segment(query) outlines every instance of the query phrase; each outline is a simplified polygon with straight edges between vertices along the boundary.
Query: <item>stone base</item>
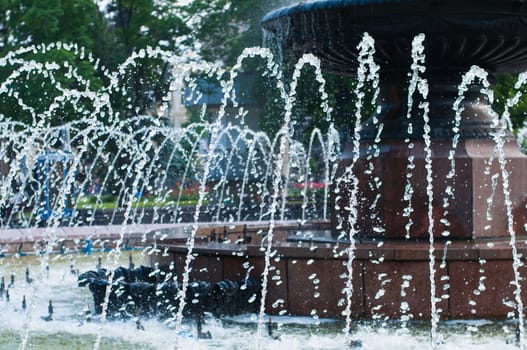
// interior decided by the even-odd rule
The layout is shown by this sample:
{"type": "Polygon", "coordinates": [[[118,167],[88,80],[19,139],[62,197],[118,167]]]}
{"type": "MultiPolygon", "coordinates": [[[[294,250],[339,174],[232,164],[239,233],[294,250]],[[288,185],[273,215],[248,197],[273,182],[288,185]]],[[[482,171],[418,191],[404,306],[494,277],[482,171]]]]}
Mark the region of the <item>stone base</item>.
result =
{"type": "MultiPolygon", "coordinates": [[[[449,244],[438,242],[434,248],[435,266],[436,304],[442,319],[466,319],[477,318],[504,319],[514,315],[515,293],[511,246],[507,240],[460,241],[449,244]]],[[[352,317],[356,319],[429,319],[431,307],[429,245],[426,241],[385,241],[384,243],[358,242],[354,251],[353,273],[352,317]]],[[[294,234],[291,227],[282,227],[277,230],[274,248],[276,252],[271,261],[266,309],[267,314],[306,316],[316,315],[327,318],[343,318],[342,313],[346,306],[344,290],[346,281],[348,256],[346,250],[349,245],[344,243],[302,242],[287,242],[285,238],[294,234]]],[[[202,280],[214,283],[224,279],[241,280],[247,276],[259,278],[264,270],[265,256],[260,247],[262,232],[267,232],[265,228],[251,227],[248,231],[253,241],[249,244],[241,244],[210,242],[207,236],[197,237],[195,251],[196,257],[192,264],[191,280],[202,280]]],[[[183,241],[166,244],[167,252],[164,257],[154,255],[151,260],[162,265],[174,262],[178,276],[181,277],[187,250],[183,241]]],[[[527,252],[527,245],[524,238],[517,246],[519,253],[525,256],[527,252]]],[[[522,282],[522,300],[527,306],[527,285],[522,282]]],[[[240,236],[234,230],[228,233],[230,238],[240,236]]],[[[526,267],[520,267],[521,276],[527,275],[526,267]]]]}
{"type": "MultiPolygon", "coordinates": [[[[449,156],[453,141],[432,141],[433,200],[434,236],[443,239],[448,230],[448,239],[478,239],[508,237],[508,225],[501,171],[497,158],[489,165],[495,151],[495,143],[489,139],[461,140],[454,157],[455,165],[455,179],[448,179],[451,168],[449,156]],[[448,196],[449,191],[454,193],[453,197],[448,196]],[[446,199],[448,206],[444,206],[446,199]]],[[[357,196],[357,220],[358,236],[385,239],[402,239],[408,234],[411,238],[428,239],[428,203],[425,161],[426,154],[424,141],[413,141],[414,146],[411,150],[403,140],[387,140],[380,147],[380,151],[377,157],[371,157],[372,150],[367,151],[371,145],[365,142],[361,146],[361,156],[353,172],[359,176],[359,188],[357,196]],[[411,204],[411,214],[407,213],[409,205],[405,191],[410,184],[412,189],[411,204]],[[409,170],[408,165],[411,157],[416,168],[409,170]],[[375,178],[382,182],[378,189],[375,184],[375,178]],[[413,222],[407,231],[409,219],[413,222]]],[[[508,142],[503,150],[506,158],[511,205],[514,218],[514,228],[517,234],[527,234],[524,225],[527,221],[526,202],[527,177],[522,175],[527,171],[527,157],[521,153],[515,142],[508,142]]],[[[336,182],[339,189],[338,194],[333,193],[330,202],[336,204],[337,209],[331,212],[335,238],[342,232],[349,233],[349,195],[351,191],[350,181],[336,182]]],[[[344,169],[350,165],[353,151],[348,149],[342,156],[339,166],[339,173],[344,173],[344,169]]]]}

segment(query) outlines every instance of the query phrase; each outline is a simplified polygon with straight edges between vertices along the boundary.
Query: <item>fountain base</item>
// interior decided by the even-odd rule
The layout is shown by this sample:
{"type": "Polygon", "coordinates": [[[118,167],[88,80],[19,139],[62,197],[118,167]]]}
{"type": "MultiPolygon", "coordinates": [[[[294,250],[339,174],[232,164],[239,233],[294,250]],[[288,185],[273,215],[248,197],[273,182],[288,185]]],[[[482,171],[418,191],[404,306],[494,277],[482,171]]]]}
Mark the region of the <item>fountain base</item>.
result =
{"type": "MultiPolygon", "coordinates": [[[[509,236],[508,221],[502,175],[495,141],[488,139],[462,139],[452,154],[452,141],[439,139],[431,143],[434,200],[433,201],[434,235],[435,239],[473,240],[498,238],[505,239],[509,236]]],[[[366,238],[389,239],[402,239],[407,238],[428,240],[428,214],[427,175],[425,166],[426,146],[422,140],[387,140],[379,145],[366,141],[361,144],[361,153],[353,172],[358,177],[357,216],[357,235],[366,238]],[[376,146],[378,154],[374,155],[376,146]]],[[[509,184],[510,204],[514,219],[513,226],[516,234],[525,236],[527,217],[525,210],[527,199],[524,190],[527,186],[527,178],[521,175],[527,168],[527,157],[523,154],[514,140],[507,141],[502,150],[505,160],[509,184]]],[[[335,203],[335,209],[331,213],[334,236],[346,235],[350,232],[349,205],[352,186],[351,181],[337,182],[338,192],[333,191],[330,203],[335,203]]],[[[339,173],[343,174],[353,162],[353,150],[351,144],[344,152],[339,163],[339,173]]]]}
{"type": "MultiPolygon", "coordinates": [[[[271,261],[266,309],[268,314],[341,318],[346,305],[344,290],[346,280],[349,243],[318,239],[298,239],[293,223],[282,223],[276,227],[273,240],[274,252],[271,261]],[[286,239],[296,236],[296,242],[286,239]]],[[[356,319],[429,319],[431,306],[429,259],[429,243],[424,240],[363,240],[357,242],[354,252],[353,277],[352,316],[356,319]]],[[[461,240],[450,243],[436,242],[434,254],[436,271],[435,278],[437,307],[442,319],[469,319],[476,318],[503,319],[514,317],[515,291],[511,248],[507,239],[477,240],[461,240]]],[[[228,229],[227,234],[230,242],[210,242],[211,227],[198,230],[190,280],[202,280],[214,283],[223,280],[238,280],[248,277],[259,278],[265,267],[265,252],[261,245],[267,231],[267,227],[254,225],[246,228],[245,232],[252,238],[250,244],[234,243],[234,237],[241,237],[243,226],[236,226],[228,229]]],[[[174,262],[177,273],[180,277],[188,250],[184,239],[168,241],[163,245],[164,255],[152,255],[150,263],[163,265],[174,262]]],[[[330,223],[317,222],[303,229],[328,233],[330,223]]],[[[527,255],[527,243],[522,239],[518,245],[519,254],[527,255]]],[[[216,227],[214,232],[221,232],[224,228],[216,227]]]]}

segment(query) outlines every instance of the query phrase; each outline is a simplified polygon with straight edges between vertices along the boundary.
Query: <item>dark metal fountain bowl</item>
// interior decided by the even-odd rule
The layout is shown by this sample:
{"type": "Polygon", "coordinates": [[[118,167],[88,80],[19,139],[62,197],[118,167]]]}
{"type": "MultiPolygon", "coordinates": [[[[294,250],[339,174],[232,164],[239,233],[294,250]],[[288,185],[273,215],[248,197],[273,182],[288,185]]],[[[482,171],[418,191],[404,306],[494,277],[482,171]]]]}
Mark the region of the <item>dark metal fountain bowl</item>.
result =
{"type": "Polygon", "coordinates": [[[262,22],[264,29],[278,36],[283,47],[299,56],[305,53],[315,53],[322,61],[323,67],[327,70],[343,74],[352,74],[356,69],[357,45],[366,31],[376,40],[376,60],[386,70],[407,70],[411,61],[411,48],[413,37],[424,32],[428,70],[465,70],[474,64],[494,72],[512,72],[527,69],[527,1],[523,0],[343,0],[329,0],[303,3],[277,10],[267,15],[262,22]]]}

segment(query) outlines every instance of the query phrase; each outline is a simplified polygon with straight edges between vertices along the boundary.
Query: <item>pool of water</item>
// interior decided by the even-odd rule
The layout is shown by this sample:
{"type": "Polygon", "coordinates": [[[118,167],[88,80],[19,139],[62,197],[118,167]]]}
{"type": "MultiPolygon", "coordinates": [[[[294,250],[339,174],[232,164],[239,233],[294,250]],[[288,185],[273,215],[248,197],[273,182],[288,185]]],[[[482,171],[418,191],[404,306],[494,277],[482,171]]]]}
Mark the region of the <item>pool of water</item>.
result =
{"type": "MultiPolygon", "coordinates": [[[[143,330],[137,328],[137,319],[110,321],[103,324],[94,315],[88,323],[86,315],[87,310],[93,310],[92,296],[88,288],[78,288],[76,270],[83,272],[97,267],[98,255],[57,255],[49,257],[49,270],[42,268],[40,258],[32,256],[4,258],[0,260],[0,276],[4,276],[6,287],[10,282],[10,275],[15,274],[15,283],[9,290],[10,297],[8,302],[4,294],[0,300],[0,349],[14,349],[19,347],[27,333],[27,349],[93,349],[98,334],[103,334],[100,349],[172,349],[177,345],[180,349],[341,349],[347,348],[342,331],[344,325],[341,321],[294,317],[272,317],[273,328],[272,337],[267,333],[267,324],[262,338],[257,338],[257,315],[245,315],[233,318],[215,319],[207,316],[203,329],[211,333],[212,339],[197,339],[195,323],[185,321],[179,333],[170,325],[156,319],[140,319],[143,330]],[[50,299],[54,305],[53,321],[45,321],[50,299]],[[30,272],[31,283],[27,283],[25,273],[27,267],[30,272]],[[25,295],[27,307],[23,310],[22,300],[25,295]]],[[[515,322],[479,321],[452,321],[440,323],[439,332],[441,340],[438,349],[517,349],[515,342],[515,322]]],[[[362,341],[362,349],[417,349],[430,348],[429,322],[411,322],[406,325],[400,322],[377,322],[358,322],[353,325],[353,338],[362,341]]],[[[141,253],[136,251],[133,255],[134,264],[138,265],[142,263],[141,253]]],[[[126,266],[129,260],[128,252],[121,257],[120,264],[126,266]]],[[[103,266],[107,256],[100,255],[103,266]]]]}

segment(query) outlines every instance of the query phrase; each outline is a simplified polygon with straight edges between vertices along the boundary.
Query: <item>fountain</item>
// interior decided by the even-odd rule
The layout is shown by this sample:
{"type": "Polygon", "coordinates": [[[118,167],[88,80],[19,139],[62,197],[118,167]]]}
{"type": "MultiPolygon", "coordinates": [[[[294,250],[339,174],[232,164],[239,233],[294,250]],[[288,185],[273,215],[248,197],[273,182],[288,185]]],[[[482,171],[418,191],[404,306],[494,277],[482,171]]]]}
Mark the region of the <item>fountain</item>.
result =
{"type": "Polygon", "coordinates": [[[264,27],[280,39],[284,48],[289,48],[297,57],[311,52],[321,59],[322,68],[340,74],[352,75],[361,59],[356,49],[365,31],[375,40],[374,60],[379,66],[379,103],[375,114],[362,122],[353,143],[347,144],[339,162],[339,168],[331,202],[336,204],[331,217],[333,238],[353,236],[357,243],[354,254],[363,280],[353,289],[363,294],[363,301],[353,303],[353,314],[359,316],[372,316],[378,312],[394,317],[400,317],[409,311],[400,304],[407,301],[415,317],[430,318],[430,278],[438,293],[432,292],[432,309],[436,303],[444,318],[504,317],[512,310],[504,305],[496,305],[492,300],[515,299],[521,307],[521,301],[511,281],[518,283],[515,252],[525,247],[514,236],[525,235],[525,179],[520,175],[527,164],[527,159],[520,151],[514,138],[492,110],[488,87],[494,73],[523,71],[527,66],[527,38],[524,33],[525,4],[515,1],[466,1],[461,4],[448,1],[320,1],[296,5],[270,14],[263,21],[264,27]],[[405,276],[411,276],[417,285],[413,292],[403,297],[399,290],[405,276]],[[483,274],[486,285],[494,286],[476,297],[472,294],[483,274]],[[383,297],[374,297],[380,288],[369,283],[378,278],[376,285],[391,278],[383,297]],[[433,261],[442,259],[443,265],[434,266],[433,261]],[[373,264],[372,259],[383,259],[382,264],[373,264]],[[353,172],[351,177],[345,174],[351,168],[353,172]],[[498,184],[495,174],[502,176],[498,184]],[[378,185],[371,187],[372,178],[378,185]],[[483,73],[474,66],[486,69],[483,73]]]}
{"type": "MultiPolygon", "coordinates": [[[[256,330],[255,347],[310,348],[360,347],[373,348],[404,346],[417,349],[430,342],[436,349],[446,333],[457,345],[456,328],[461,324],[471,332],[496,327],[505,333],[517,330],[516,343],[525,348],[524,329],[523,257],[527,252],[525,182],[521,174],[527,163],[510,129],[508,110],[516,103],[527,75],[519,75],[516,97],[508,101],[503,117],[492,111],[492,74],[527,70],[526,5],[521,1],[424,1],[332,0],[307,2],[278,10],[265,17],[262,25],[283,55],[291,53],[297,62],[288,87],[271,48],[247,48],[231,71],[209,63],[191,63],[160,49],[139,50],[111,74],[80,47],[60,43],[23,48],[0,59],[0,67],[13,67],[12,73],[0,84],[0,94],[32,116],[32,125],[12,121],[9,116],[0,116],[1,269],[0,305],[10,321],[0,323],[9,345],[24,349],[51,331],[59,343],[67,331],[96,349],[112,346],[114,338],[123,339],[123,347],[204,347],[245,348],[256,330]],[[173,68],[172,91],[185,82],[191,92],[186,98],[200,100],[198,74],[219,82],[223,96],[216,119],[207,120],[204,109],[200,121],[182,129],[170,129],[151,116],[122,117],[112,106],[112,98],[125,96],[126,71],[145,58],[156,58],[173,68]],[[245,60],[258,58],[284,104],[284,123],[273,139],[246,126],[243,108],[231,116],[225,107],[238,105],[234,85],[245,60]],[[299,78],[306,66],[314,68],[316,82],[320,84],[320,107],[330,127],[326,135],[315,129],[308,148],[293,139],[291,118],[299,78]],[[357,77],[354,129],[342,152],[337,151],[341,140],[334,126],[322,71],[357,77]],[[77,88],[69,90],[57,84],[57,96],[45,110],[31,106],[20,92],[24,76],[38,75],[51,81],[60,73],[76,80],[77,88]],[[95,92],[71,65],[60,62],[35,63],[26,55],[63,49],[103,72],[109,85],[95,92]],[[322,150],[321,201],[308,195],[310,176],[309,161],[316,141],[322,150]],[[291,337],[273,324],[297,317],[312,324],[291,337]],[[80,118],[56,127],[53,118],[71,108],[80,118]],[[443,323],[441,319],[483,319],[500,320],[495,323],[443,323]],[[287,202],[293,185],[301,189],[300,204],[287,202]],[[363,117],[362,107],[369,102],[374,114],[363,117]],[[251,311],[254,315],[238,318],[234,314],[251,311]],[[230,323],[250,325],[230,328],[230,323]]],[[[477,339],[464,345],[506,346],[503,340],[477,339]]],[[[125,115],[135,115],[132,100],[125,115]]]]}
{"type": "MultiPolygon", "coordinates": [[[[265,285],[272,270],[263,310],[270,313],[346,318],[348,331],[352,319],[432,319],[432,346],[436,347],[438,319],[518,318],[521,347],[523,343],[522,257],[525,251],[526,195],[527,182],[521,174],[527,162],[508,127],[507,111],[501,119],[492,109],[493,97],[489,87],[495,73],[524,71],[527,67],[526,5],[517,1],[468,1],[461,4],[450,1],[313,1],[278,10],[263,18],[263,28],[276,38],[282,51],[289,51],[298,59],[314,56],[319,57],[322,70],[344,75],[358,75],[359,88],[371,83],[377,104],[373,115],[363,119],[359,111],[356,115],[355,132],[341,155],[332,185],[330,205],[331,224],[319,223],[294,234],[285,226],[271,224],[260,248],[257,242],[235,246],[202,243],[193,246],[192,253],[197,255],[191,265],[198,269],[206,267],[210,279],[211,267],[218,278],[240,277],[247,273],[240,266],[251,266],[251,273],[262,274],[265,285]]],[[[167,245],[171,254],[167,261],[182,259],[188,253],[185,244],[167,245]]],[[[358,110],[365,101],[360,90],[356,95],[358,110]]]]}
{"type": "MultiPolygon", "coordinates": [[[[264,27],[281,38],[284,48],[290,48],[297,57],[310,52],[321,58],[323,69],[345,75],[355,74],[358,53],[355,49],[363,33],[367,31],[375,40],[375,60],[380,66],[380,94],[377,113],[364,122],[359,135],[363,150],[356,166],[360,185],[359,192],[367,193],[368,177],[379,177],[381,183],[390,183],[393,187],[381,189],[381,200],[375,204],[377,212],[373,220],[368,209],[375,199],[376,191],[359,200],[358,229],[359,237],[402,238],[428,238],[424,163],[425,150],[423,117],[417,102],[411,103],[413,98],[409,78],[412,66],[412,40],[422,32],[426,37],[423,42],[426,62],[422,61],[418,75],[426,79],[428,87],[429,122],[435,177],[446,181],[433,183],[436,198],[449,191],[464,194],[448,205],[445,215],[439,212],[435,214],[434,233],[435,238],[445,237],[441,233],[448,231],[448,238],[469,239],[496,237],[508,237],[507,220],[503,198],[494,198],[493,221],[489,223],[486,216],[486,204],[484,200],[490,196],[490,178],[478,177],[496,147],[492,135],[498,131],[487,97],[477,81],[470,82],[462,93],[463,98],[455,107],[461,114],[458,121],[453,108],[460,94],[458,90],[463,75],[474,65],[484,68],[489,74],[483,78],[491,81],[494,73],[523,71],[527,66],[527,55],[523,25],[525,6],[519,1],[495,2],[466,2],[459,4],[447,1],[428,2],[424,1],[362,1],[323,1],[303,4],[275,12],[264,19],[264,27]],[[407,173],[412,173],[413,200],[426,204],[405,216],[405,190],[407,173]],[[373,162],[374,172],[365,174],[374,144],[381,149],[373,162]],[[373,230],[379,224],[390,229],[379,234],[373,230]],[[449,153],[453,147],[455,170],[450,167],[452,160],[449,153]],[[457,176],[454,180],[447,176],[452,169],[457,176]],[[413,164],[412,169],[406,169],[411,156],[413,164]],[[445,225],[439,220],[443,217],[451,224],[445,225]],[[408,217],[413,223],[407,230],[408,217]],[[374,141],[379,135],[382,141],[374,141]],[[452,147],[454,137],[456,144],[452,147]]],[[[518,223],[525,222],[523,190],[526,184],[519,177],[510,183],[514,210],[518,223]]],[[[505,137],[505,156],[512,169],[520,169],[524,160],[509,132],[505,137]]],[[[352,163],[354,151],[351,142],[343,152],[341,165],[343,169],[352,163]]],[[[518,234],[525,234],[524,225],[516,224],[518,234]]],[[[336,227],[338,211],[334,211],[332,221],[336,227]]],[[[346,196],[340,196],[338,202],[346,203],[346,196]]]]}

